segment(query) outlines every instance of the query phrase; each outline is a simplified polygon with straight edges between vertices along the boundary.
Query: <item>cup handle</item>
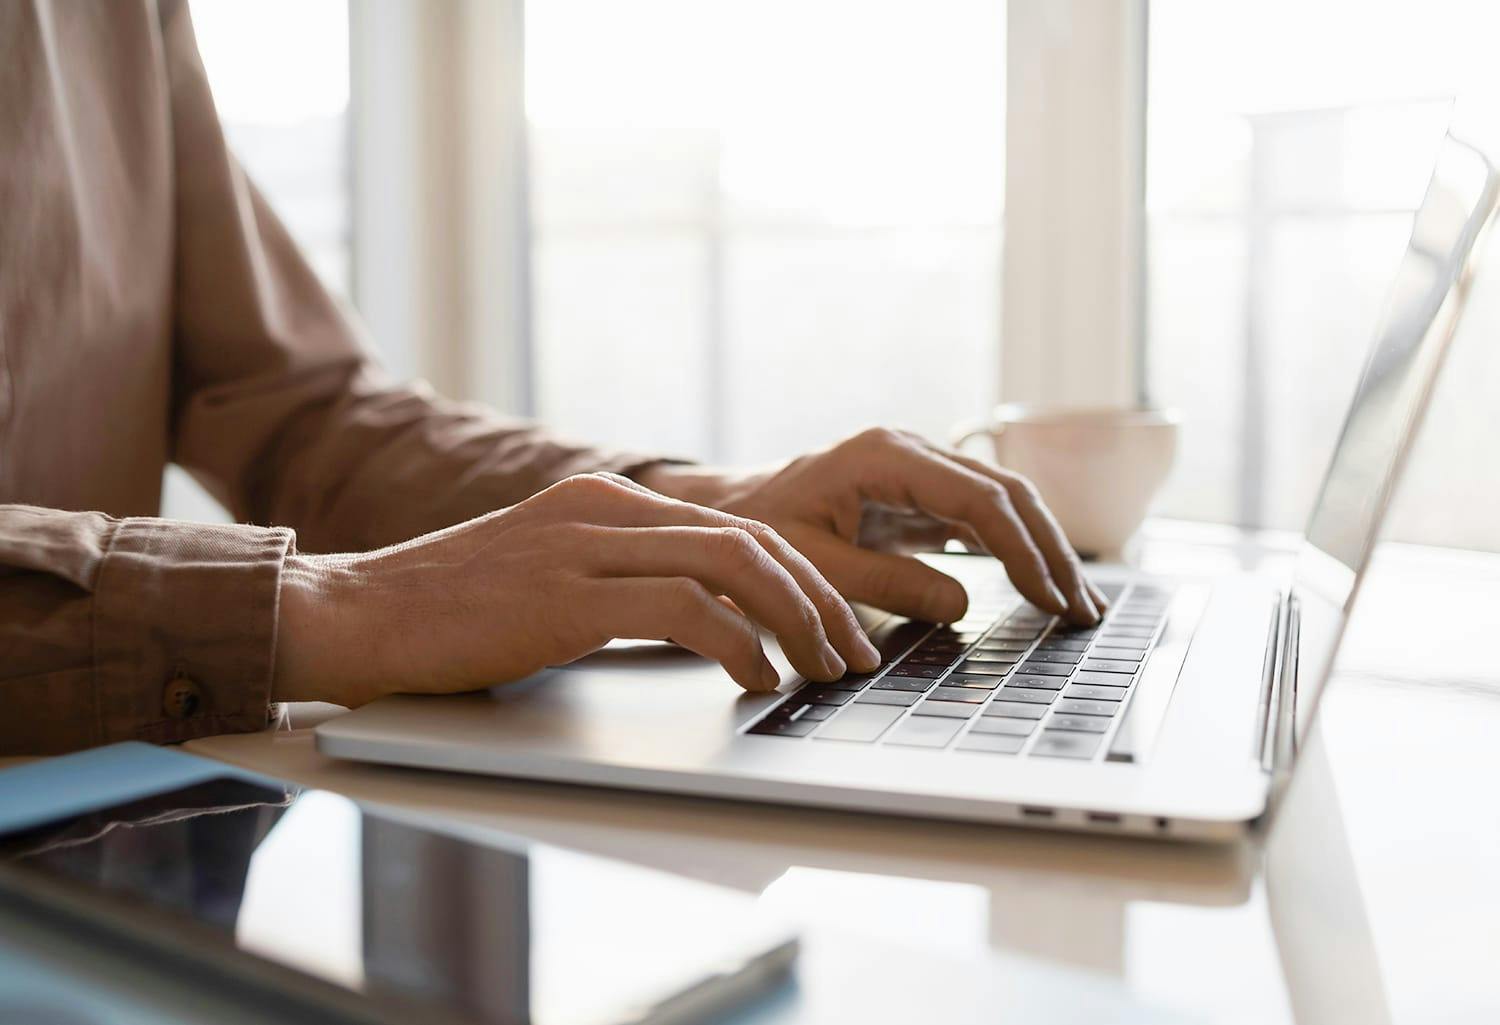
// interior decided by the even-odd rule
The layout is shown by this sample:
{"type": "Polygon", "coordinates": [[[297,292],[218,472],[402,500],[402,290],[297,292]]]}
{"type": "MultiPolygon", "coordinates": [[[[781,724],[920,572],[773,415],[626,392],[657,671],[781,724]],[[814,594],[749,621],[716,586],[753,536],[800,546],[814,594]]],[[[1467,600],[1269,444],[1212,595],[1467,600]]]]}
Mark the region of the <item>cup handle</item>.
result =
{"type": "Polygon", "coordinates": [[[950,447],[956,450],[960,450],[971,441],[981,437],[998,438],[1004,428],[1004,424],[989,421],[971,421],[959,424],[950,435],[950,447]]]}

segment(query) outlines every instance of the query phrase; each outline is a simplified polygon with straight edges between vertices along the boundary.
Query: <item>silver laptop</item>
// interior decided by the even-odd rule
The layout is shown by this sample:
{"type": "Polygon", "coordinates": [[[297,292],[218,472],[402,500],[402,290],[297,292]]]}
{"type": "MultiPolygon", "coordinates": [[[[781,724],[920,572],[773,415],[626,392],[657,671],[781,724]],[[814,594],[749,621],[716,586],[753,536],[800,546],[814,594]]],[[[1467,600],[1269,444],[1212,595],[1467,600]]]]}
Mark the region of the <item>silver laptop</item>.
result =
{"type": "Polygon", "coordinates": [[[1497,206],[1497,173],[1484,153],[1450,135],[1445,140],[1308,528],[1295,578],[1289,587],[1250,573],[1205,579],[1169,579],[1103,566],[1093,576],[1114,602],[1100,626],[1077,630],[1021,601],[994,560],[954,554],[929,557],[967,586],[972,600],[965,620],[944,626],[874,615],[866,622],[885,662],[877,672],[822,685],[802,682],[773,649],[784,683],[774,695],[745,695],[713,664],[667,645],[616,643],[578,662],[473,695],[387,698],[325,723],[316,730],[319,748],[330,756],[473,773],[865,811],[1182,838],[1227,839],[1261,816],[1294,765],[1391,494],[1463,305],[1476,253],[1497,206]]]}

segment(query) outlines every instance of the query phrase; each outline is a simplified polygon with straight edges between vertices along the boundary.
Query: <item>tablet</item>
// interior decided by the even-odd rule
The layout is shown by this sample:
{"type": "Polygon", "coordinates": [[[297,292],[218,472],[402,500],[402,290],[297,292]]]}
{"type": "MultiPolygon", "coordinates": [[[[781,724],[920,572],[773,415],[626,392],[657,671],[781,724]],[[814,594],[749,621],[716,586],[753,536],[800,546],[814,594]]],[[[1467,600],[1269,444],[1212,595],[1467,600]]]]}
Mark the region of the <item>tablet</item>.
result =
{"type": "Polygon", "coordinates": [[[752,898],[708,885],[481,830],[363,806],[328,791],[306,790],[225,774],[0,836],[0,893],[33,908],[192,964],[205,982],[252,988],[270,999],[312,1004],[322,1020],[480,1025],[595,1025],[686,1022],[742,1002],[781,980],[795,955],[795,935],[758,913],[752,898]]]}

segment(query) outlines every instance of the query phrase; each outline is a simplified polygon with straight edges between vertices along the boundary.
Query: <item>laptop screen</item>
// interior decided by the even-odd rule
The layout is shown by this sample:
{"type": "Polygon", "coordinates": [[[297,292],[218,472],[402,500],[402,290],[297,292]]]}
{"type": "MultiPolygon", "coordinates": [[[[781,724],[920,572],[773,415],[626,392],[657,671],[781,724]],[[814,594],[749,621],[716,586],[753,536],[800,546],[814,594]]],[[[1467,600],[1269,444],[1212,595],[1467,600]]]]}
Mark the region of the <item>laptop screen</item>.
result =
{"type": "Polygon", "coordinates": [[[1318,499],[1311,514],[1295,586],[1302,622],[1295,735],[1299,741],[1310,723],[1342,625],[1375,542],[1405,454],[1415,434],[1464,301],[1480,239],[1497,201],[1497,171],[1480,151],[1450,135],[1443,140],[1423,203],[1416,214],[1411,238],[1397,272],[1318,499]]]}

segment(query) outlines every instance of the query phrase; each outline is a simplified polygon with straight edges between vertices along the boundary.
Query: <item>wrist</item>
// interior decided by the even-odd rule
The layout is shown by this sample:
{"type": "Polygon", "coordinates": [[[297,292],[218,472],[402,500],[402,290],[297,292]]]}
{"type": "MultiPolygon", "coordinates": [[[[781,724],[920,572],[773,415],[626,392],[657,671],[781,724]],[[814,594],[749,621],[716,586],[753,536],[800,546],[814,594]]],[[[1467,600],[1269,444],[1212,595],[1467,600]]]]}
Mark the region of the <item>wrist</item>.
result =
{"type": "Polygon", "coordinates": [[[349,666],[368,663],[357,655],[361,628],[353,597],[357,571],[350,557],[289,555],[282,564],[272,694],[273,701],[323,701],[352,706],[376,696],[357,694],[349,666]]]}
{"type": "Polygon", "coordinates": [[[737,495],[746,489],[755,475],[748,473],[698,465],[662,463],[647,467],[633,476],[639,484],[668,497],[711,508],[724,509],[734,501],[737,495]]]}

